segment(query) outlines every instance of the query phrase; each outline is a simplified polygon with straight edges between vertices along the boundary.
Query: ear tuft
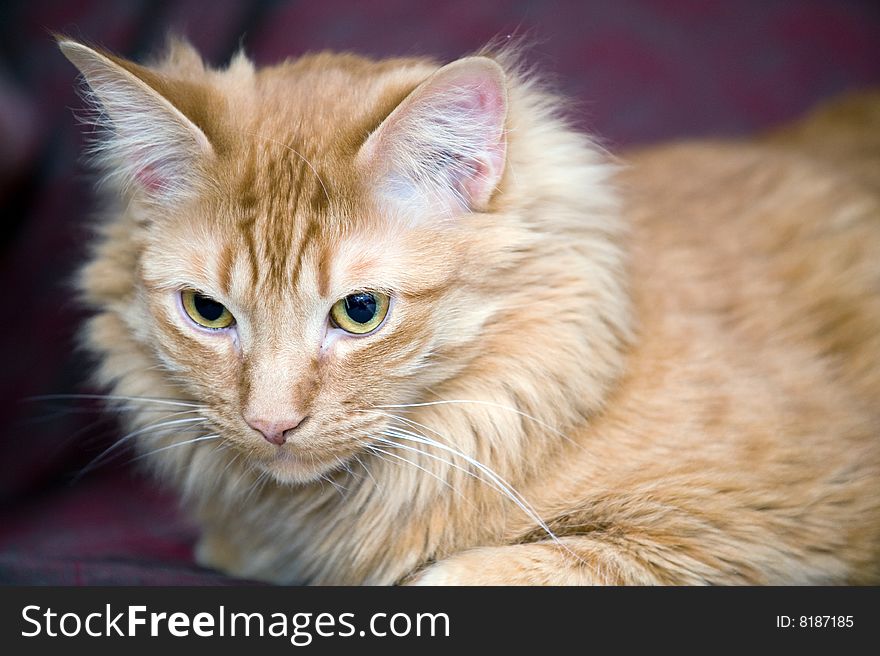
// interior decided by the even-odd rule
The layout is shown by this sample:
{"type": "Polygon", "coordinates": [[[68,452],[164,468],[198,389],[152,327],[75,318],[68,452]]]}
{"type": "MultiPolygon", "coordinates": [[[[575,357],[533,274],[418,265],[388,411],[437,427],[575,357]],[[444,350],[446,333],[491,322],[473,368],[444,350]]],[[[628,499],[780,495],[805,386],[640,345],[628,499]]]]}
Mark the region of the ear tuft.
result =
{"type": "Polygon", "coordinates": [[[88,47],[75,41],[60,39],[59,46],[62,52],[82,73],[86,86],[84,95],[90,109],[83,121],[98,128],[101,136],[90,146],[90,153],[104,173],[104,181],[111,184],[121,192],[140,191],[149,200],[163,202],[179,200],[191,194],[198,183],[195,171],[200,160],[212,154],[212,147],[204,133],[165,97],[145,80],[151,71],[88,47]]]}
{"type": "Polygon", "coordinates": [[[414,90],[367,139],[358,156],[360,164],[368,169],[383,196],[415,210],[446,214],[485,210],[503,173],[506,153],[505,125],[507,112],[507,96],[504,72],[496,62],[485,57],[470,57],[452,63],[440,69],[414,90]]]}

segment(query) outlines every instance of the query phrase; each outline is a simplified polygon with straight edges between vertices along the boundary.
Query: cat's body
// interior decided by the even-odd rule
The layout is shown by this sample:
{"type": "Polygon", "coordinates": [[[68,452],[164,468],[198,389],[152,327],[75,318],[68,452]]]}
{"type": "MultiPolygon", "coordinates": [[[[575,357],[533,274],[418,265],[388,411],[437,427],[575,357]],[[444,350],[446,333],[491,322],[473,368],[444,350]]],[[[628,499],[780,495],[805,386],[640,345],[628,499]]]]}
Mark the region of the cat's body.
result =
{"type": "Polygon", "coordinates": [[[111,216],[81,283],[88,302],[98,310],[85,336],[101,360],[98,379],[120,397],[174,398],[200,407],[146,402],[130,417],[151,463],[178,487],[204,528],[199,560],[235,574],[280,582],[339,583],[878,583],[880,573],[880,98],[869,98],[848,108],[845,121],[831,114],[761,142],[677,145],[632,154],[616,176],[596,148],[553,116],[553,99],[484,58],[466,59],[442,69],[418,59],[376,63],[348,56],[319,55],[258,73],[241,57],[225,72],[206,72],[193,52],[179,43],[155,73],[67,42],[65,52],[79,66],[117,130],[102,160],[129,204],[111,216]],[[327,336],[326,313],[333,301],[362,288],[389,292],[388,319],[368,337],[327,336]],[[235,334],[188,331],[170,296],[190,287],[224,303],[236,317],[235,334]],[[181,435],[156,418],[181,408],[183,420],[208,419],[205,430],[181,435]],[[151,123],[168,123],[140,142],[135,129],[151,123]],[[272,423],[266,416],[297,407],[272,423]]]}

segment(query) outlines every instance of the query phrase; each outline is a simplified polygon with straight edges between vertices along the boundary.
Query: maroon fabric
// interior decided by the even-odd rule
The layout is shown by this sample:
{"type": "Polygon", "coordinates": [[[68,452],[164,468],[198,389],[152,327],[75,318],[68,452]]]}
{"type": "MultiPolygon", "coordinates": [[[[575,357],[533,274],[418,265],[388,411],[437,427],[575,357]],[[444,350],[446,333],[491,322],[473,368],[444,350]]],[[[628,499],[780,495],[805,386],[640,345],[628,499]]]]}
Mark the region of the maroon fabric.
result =
{"type": "Polygon", "coordinates": [[[567,111],[576,122],[612,148],[677,137],[747,134],[793,118],[820,100],[850,89],[880,84],[880,4],[874,0],[719,0],[618,0],[614,2],[456,1],[417,4],[406,0],[292,2],[215,0],[174,2],[10,0],[0,5],[0,203],[3,207],[0,285],[4,299],[0,342],[0,583],[221,583],[226,578],[192,565],[193,530],[176,510],[175,502],[122,466],[105,467],[72,482],[75,473],[120,434],[112,420],[102,420],[94,403],[26,402],[28,396],[89,391],[85,384],[90,364],[74,350],[74,330],[82,318],[67,285],[72,271],[83,255],[91,197],[89,181],[80,164],[81,134],[69,108],[82,105],[74,93],[75,70],[58,52],[49,34],[54,30],[97,43],[130,57],[140,59],[156,47],[170,27],[186,34],[212,63],[223,64],[241,43],[262,65],[315,49],[352,50],[372,55],[431,54],[443,61],[476,50],[491,39],[515,34],[531,45],[527,56],[575,101],[567,111]]]}
{"type": "Polygon", "coordinates": [[[193,567],[191,546],[195,535],[194,528],[177,512],[175,499],[156,490],[154,486],[126,471],[118,470],[112,473],[90,477],[75,485],[66,485],[20,502],[5,514],[0,539],[0,581],[11,583],[98,585],[124,582],[132,584],[214,584],[228,582],[222,575],[193,567]]]}

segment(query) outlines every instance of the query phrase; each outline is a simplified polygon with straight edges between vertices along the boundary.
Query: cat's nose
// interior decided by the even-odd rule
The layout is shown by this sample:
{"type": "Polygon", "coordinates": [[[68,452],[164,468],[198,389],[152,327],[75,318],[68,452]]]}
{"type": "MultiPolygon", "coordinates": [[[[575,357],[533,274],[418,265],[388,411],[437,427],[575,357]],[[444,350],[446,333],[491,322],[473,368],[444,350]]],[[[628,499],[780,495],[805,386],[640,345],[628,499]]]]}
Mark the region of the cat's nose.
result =
{"type": "Polygon", "coordinates": [[[280,420],[276,419],[269,419],[254,417],[244,417],[247,424],[256,431],[260,432],[267,441],[278,446],[284,444],[289,433],[300,426],[304,422],[307,417],[302,415],[288,417],[280,420]]]}

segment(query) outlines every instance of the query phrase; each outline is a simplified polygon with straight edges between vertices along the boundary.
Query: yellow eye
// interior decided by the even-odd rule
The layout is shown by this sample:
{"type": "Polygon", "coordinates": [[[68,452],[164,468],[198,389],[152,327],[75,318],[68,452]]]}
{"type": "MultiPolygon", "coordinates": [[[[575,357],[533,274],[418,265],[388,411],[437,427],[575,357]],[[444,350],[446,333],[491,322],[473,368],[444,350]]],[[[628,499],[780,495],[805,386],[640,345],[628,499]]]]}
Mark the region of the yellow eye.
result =
{"type": "Polygon", "coordinates": [[[181,294],[182,305],[189,318],[198,325],[210,329],[223,329],[232,325],[235,320],[233,316],[226,307],[211,298],[193,290],[183,290],[181,294]]]}
{"type": "Polygon", "coordinates": [[[330,317],[334,325],[352,334],[362,335],[373,331],[382,323],[388,312],[390,302],[387,295],[376,292],[357,292],[337,301],[333,306],[330,313],[330,317]]]}

